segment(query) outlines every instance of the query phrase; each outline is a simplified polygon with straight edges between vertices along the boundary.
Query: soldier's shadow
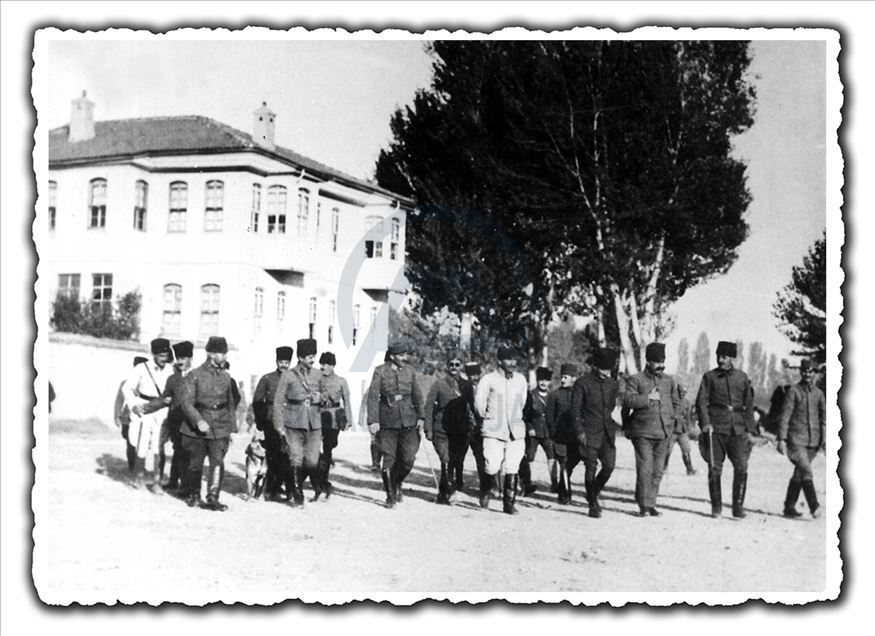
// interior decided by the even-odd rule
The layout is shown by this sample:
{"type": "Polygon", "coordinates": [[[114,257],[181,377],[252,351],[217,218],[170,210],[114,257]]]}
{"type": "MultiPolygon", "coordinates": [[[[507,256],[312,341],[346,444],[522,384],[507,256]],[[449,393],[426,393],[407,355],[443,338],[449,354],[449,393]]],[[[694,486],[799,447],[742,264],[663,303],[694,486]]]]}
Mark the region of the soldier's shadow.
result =
{"type": "Polygon", "coordinates": [[[132,485],[133,474],[129,470],[127,460],[108,453],[105,453],[96,458],[97,467],[95,473],[103,475],[114,481],[130,486],[132,485]]]}

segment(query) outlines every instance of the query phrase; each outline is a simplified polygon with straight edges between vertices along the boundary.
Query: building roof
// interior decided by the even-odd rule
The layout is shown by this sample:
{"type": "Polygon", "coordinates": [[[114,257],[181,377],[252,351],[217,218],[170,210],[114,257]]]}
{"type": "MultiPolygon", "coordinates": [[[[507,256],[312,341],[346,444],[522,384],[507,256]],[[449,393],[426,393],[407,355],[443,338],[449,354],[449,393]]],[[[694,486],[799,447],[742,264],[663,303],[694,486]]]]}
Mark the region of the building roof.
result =
{"type": "Polygon", "coordinates": [[[297,166],[312,174],[335,180],[345,185],[391,196],[409,205],[413,203],[410,199],[381,187],[373,182],[356,178],[278,145],[272,150],[264,148],[256,143],[249,134],[204,116],[170,116],[101,121],[95,122],[95,134],[92,139],[69,142],[69,124],[49,131],[49,162],[51,167],[67,164],[84,164],[100,161],[124,159],[136,156],[151,156],[243,151],[257,152],[297,166]]]}

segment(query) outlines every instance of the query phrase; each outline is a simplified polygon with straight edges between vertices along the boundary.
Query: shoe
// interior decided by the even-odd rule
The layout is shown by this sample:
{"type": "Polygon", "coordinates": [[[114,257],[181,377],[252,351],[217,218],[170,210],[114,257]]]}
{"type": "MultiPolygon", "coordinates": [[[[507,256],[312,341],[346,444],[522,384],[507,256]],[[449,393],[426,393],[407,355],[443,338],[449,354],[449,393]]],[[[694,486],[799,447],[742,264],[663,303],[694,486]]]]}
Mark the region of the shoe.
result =
{"type": "Polygon", "coordinates": [[[662,513],[654,507],[650,507],[647,511],[649,515],[653,517],[657,517],[662,516],[662,513]]]}
{"type": "Polygon", "coordinates": [[[649,513],[648,509],[641,508],[635,515],[641,518],[647,517],[649,513]]]}
{"type": "Polygon", "coordinates": [[[227,510],[227,505],[221,503],[216,499],[208,499],[206,503],[202,504],[202,508],[212,511],[218,511],[223,512],[227,510]]]}
{"type": "Polygon", "coordinates": [[[697,470],[695,469],[688,469],[686,473],[688,477],[689,476],[693,476],[697,474],[697,470]]]}
{"type": "Polygon", "coordinates": [[[588,516],[592,518],[601,518],[602,516],[601,508],[600,507],[596,507],[590,506],[588,513],[588,516]]]}
{"type": "Polygon", "coordinates": [[[199,495],[188,495],[185,500],[186,505],[191,508],[198,507],[202,504],[199,495]]]}

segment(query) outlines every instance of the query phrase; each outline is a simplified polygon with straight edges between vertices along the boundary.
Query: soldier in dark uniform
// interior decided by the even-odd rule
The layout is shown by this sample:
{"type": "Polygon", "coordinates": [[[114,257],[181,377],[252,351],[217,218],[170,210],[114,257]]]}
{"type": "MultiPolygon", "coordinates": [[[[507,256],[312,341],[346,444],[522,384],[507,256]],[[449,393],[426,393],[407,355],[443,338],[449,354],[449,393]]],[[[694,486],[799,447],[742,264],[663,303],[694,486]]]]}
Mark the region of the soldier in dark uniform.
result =
{"type": "Polygon", "coordinates": [[[526,403],[524,407],[524,419],[526,423],[526,451],[519,468],[519,481],[524,495],[530,495],[538,489],[531,482],[531,464],[535,459],[538,447],[542,447],[548,461],[548,466],[551,482],[551,492],[557,492],[558,484],[554,449],[549,433],[546,421],[546,404],[553,372],[544,366],[536,369],[536,388],[528,392],[526,403]]]}
{"type": "MultiPolygon", "coordinates": [[[[614,349],[600,348],[594,353],[591,364],[592,370],[577,379],[573,387],[571,408],[574,418],[574,430],[577,443],[575,450],[585,464],[585,494],[589,508],[589,517],[601,518],[602,510],[598,497],[610,478],[616,464],[616,448],[615,437],[619,426],[611,416],[620,396],[619,382],[611,376],[618,359],[618,354],[614,349]]],[[[571,474],[577,462],[577,457],[569,451],[568,480],[570,490],[571,474]]]]}
{"type": "MultiPolygon", "coordinates": [[[[469,362],[465,364],[465,375],[470,386],[469,411],[469,421],[468,444],[475,459],[475,463],[478,475],[478,492],[483,489],[486,477],[485,468],[485,459],[483,453],[483,445],[481,429],[481,423],[479,415],[474,407],[474,394],[481,375],[481,368],[478,362],[469,362]]],[[[461,490],[461,485],[457,483],[456,489],[461,490]]]]}
{"type": "Polygon", "coordinates": [[[333,449],[337,447],[339,432],[354,424],[348,383],[344,378],[334,373],[336,358],[332,351],[321,354],[319,361],[321,377],[319,391],[321,395],[320,413],[322,432],[322,452],[319,457],[315,479],[311,476],[315,492],[314,501],[324,492],[327,500],[333,490],[329,478],[333,449]]]}
{"type": "Polygon", "coordinates": [[[665,469],[667,469],[675,442],[681,447],[683,462],[688,476],[696,475],[696,471],[692,463],[689,439],[689,432],[693,424],[692,413],[692,404],[686,396],[687,392],[686,386],[682,385],[678,385],[678,389],[680,397],[680,405],[676,415],[675,424],[666,454],[665,463],[665,469]]]}
{"type": "MultiPolygon", "coordinates": [[[[180,480],[188,464],[183,446],[181,429],[185,416],[183,409],[185,397],[186,383],[185,378],[191,373],[191,362],[193,355],[193,344],[187,340],[176,344],[172,347],[175,358],[174,368],[176,372],[168,378],[163,395],[170,399],[168,414],[164,424],[165,429],[162,433],[162,439],[169,439],[173,450],[169,478],[164,488],[170,490],[179,490],[180,480]]],[[[162,475],[166,458],[164,454],[164,443],[160,443],[159,470],[162,475]]]]}
{"type": "Polygon", "coordinates": [[[801,362],[800,369],[801,381],[790,388],[786,394],[778,428],[777,452],[787,456],[794,466],[794,472],[789,482],[784,507],[784,517],[795,518],[802,516],[795,507],[801,490],[805,496],[811,515],[816,518],[820,516],[820,507],[813,481],[811,462],[825,445],[825,398],[821,389],[814,385],[815,368],[811,361],[806,359],[801,362]]]}
{"type": "Polygon", "coordinates": [[[456,354],[450,354],[447,364],[446,375],[438,378],[433,382],[426,400],[424,412],[425,420],[424,427],[426,439],[432,442],[441,463],[441,471],[438,496],[435,503],[449,505],[452,492],[462,487],[462,469],[468,443],[469,409],[472,399],[472,393],[469,382],[460,376],[462,365],[461,359],[456,354]]]}
{"type": "Polygon", "coordinates": [[[724,460],[728,456],[733,466],[732,511],[734,518],[745,518],[743,507],[746,491],[748,462],[752,447],[752,439],[756,426],[753,415],[753,393],[748,376],[733,366],[737,351],[736,343],[720,341],[716,351],[718,367],[703,374],[696,402],[696,406],[702,433],[699,439],[700,452],[709,466],[708,483],[712,517],[717,518],[722,514],[722,468],[724,460]]]}
{"type": "Polygon", "coordinates": [[[422,409],[422,394],[413,367],[407,364],[407,347],[402,343],[391,343],[387,350],[389,361],[375,368],[368,395],[368,409],[369,429],[373,432],[379,431],[382,456],[382,479],[387,497],[386,504],[390,509],[401,500],[401,488],[403,481],[412,469],[420,441],[419,429],[424,425],[422,409]]]}
{"type": "Polygon", "coordinates": [[[317,342],[313,339],[301,339],[296,342],[298,364],[282,374],[274,397],[273,414],[273,423],[276,430],[284,434],[288,446],[292,495],[289,503],[294,507],[299,507],[304,505],[303,482],[305,474],[316,469],[322,444],[322,429],[320,411],[321,395],[319,391],[320,373],[313,368],[317,351],[317,342]]]}
{"type": "Polygon", "coordinates": [[[273,406],[277,388],[283,373],[289,369],[293,355],[293,347],[281,346],[276,348],[275,370],[262,376],[257,385],[252,400],[253,412],[256,428],[264,434],[265,457],[267,466],[265,478],[265,498],[270,501],[281,501],[284,485],[286,497],[291,498],[291,479],[289,459],[284,435],[273,426],[273,406]]]}
{"type": "Polygon", "coordinates": [[[225,357],[229,348],[224,337],[211,336],[206,345],[207,359],[204,364],[190,372],[185,380],[186,384],[185,395],[182,407],[186,418],[181,428],[183,448],[188,458],[188,466],[184,476],[183,492],[188,505],[192,507],[200,503],[200,492],[204,458],[209,457],[208,487],[205,508],[216,511],[225,511],[227,506],[219,502],[224,470],[223,461],[229,445],[230,436],[235,424],[235,417],[230,374],[224,369],[225,357]]]}
{"type": "Polygon", "coordinates": [[[644,371],[627,378],[623,402],[624,408],[629,411],[626,433],[634,445],[636,462],[636,487],[635,498],[639,508],[639,516],[661,516],[655,505],[665,464],[665,458],[674,429],[676,413],[680,405],[680,397],[674,379],[665,373],[665,345],[661,343],[650,343],[645,350],[646,366],[644,371]]]}
{"type": "Polygon", "coordinates": [[[565,505],[569,504],[571,500],[571,492],[567,466],[569,450],[576,455],[577,451],[577,444],[575,426],[572,410],[572,389],[577,373],[575,365],[568,363],[563,363],[560,370],[560,387],[548,395],[546,410],[546,422],[549,434],[553,444],[556,459],[558,466],[558,503],[565,505]]]}

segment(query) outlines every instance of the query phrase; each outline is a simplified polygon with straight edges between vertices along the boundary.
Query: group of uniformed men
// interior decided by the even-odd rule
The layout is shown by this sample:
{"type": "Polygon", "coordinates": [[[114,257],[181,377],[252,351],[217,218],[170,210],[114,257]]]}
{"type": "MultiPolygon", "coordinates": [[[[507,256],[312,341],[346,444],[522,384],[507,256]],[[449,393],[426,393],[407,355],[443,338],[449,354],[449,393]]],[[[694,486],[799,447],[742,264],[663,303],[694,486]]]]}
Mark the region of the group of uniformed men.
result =
{"type": "MultiPolygon", "coordinates": [[[[445,505],[464,487],[463,464],[469,447],[477,463],[479,506],[488,508],[491,497],[499,495],[504,513],[517,514],[516,496],[534,493],[530,467],[541,447],[547,458],[552,491],[564,506],[572,501],[572,473],[583,461],[585,497],[590,517],[602,517],[600,496],[616,464],[616,433],[621,430],[633,443],[636,466],[635,499],[640,517],[661,516],[656,504],[661,480],[675,442],[680,443],[687,474],[694,474],[687,435],[694,407],[673,377],[665,373],[665,344],[652,342],[645,348],[646,369],[618,381],[616,350],[597,348],[590,361],[591,370],[580,377],[574,364],[561,364],[559,388],[550,392],[551,370],[538,367],[535,388],[529,391],[527,379],[515,369],[520,355],[508,345],[498,348],[496,369],[482,376],[479,364],[449,353],[445,372],[435,379],[425,399],[404,342],[390,343],[384,363],[375,369],[367,396],[367,423],[372,436],[373,469],[380,471],[388,509],[403,501],[402,484],[413,467],[423,430],[441,462],[436,502],[445,505]],[[619,406],[621,423],[612,415],[619,406]]],[[[152,359],[138,362],[121,388],[131,415],[125,431],[130,465],[140,461],[139,480],[147,462],[153,464],[152,490],[176,489],[189,505],[225,511],[219,500],[226,454],[239,398],[225,360],[228,348],[225,338],[211,337],[206,345],[207,359],[199,368],[191,369],[193,346],[189,341],[172,345],[162,337],[151,342],[152,359]],[[169,483],[162,484],[162,449],[168,438],[174,447],[169,483]],[[206,503],[200,497],[204,458],[209,458],[206,503]]],[[[251,403],[267,461],[266,498],[299,507],[304,504],[303,483],[309,475],[316,498],[333,490],[328,478],[339,433],[353,423],[348,384],[333,371],[337,360],[331,352],[322,353],[316,370],[316,340],[297,341],[297,366],[291,367],[294,350],[287,346],[276,348],[276,370],[261,377],[251,403]]],[[[722,466],[727,456],[733,466],[732,516],[743,519],[749,457],[757,428],[753,415],[753,392],[747,374],[734,367],[736,344],[719,342],[716,368],[705,373],[694,404],[700,426],[699,449],[708,466],[708,487],[712,517],[722,516],[722,466]]],[[[800,366],[801,381],[787,393],[779,422],[777,449],[795,464],[782,511],[786,517],[799,517],[795,502],[803,492],[811,514],[819,517],[820,507],[812,480],[811,461],[824,444],[825,398],[814,382],[814,365],[804,359],[800,366]]]]}

